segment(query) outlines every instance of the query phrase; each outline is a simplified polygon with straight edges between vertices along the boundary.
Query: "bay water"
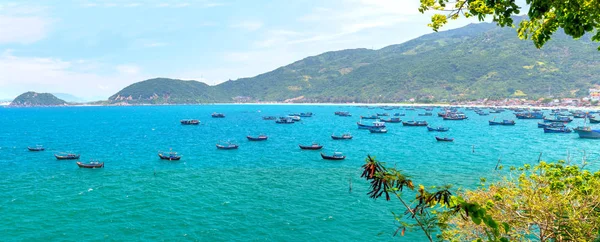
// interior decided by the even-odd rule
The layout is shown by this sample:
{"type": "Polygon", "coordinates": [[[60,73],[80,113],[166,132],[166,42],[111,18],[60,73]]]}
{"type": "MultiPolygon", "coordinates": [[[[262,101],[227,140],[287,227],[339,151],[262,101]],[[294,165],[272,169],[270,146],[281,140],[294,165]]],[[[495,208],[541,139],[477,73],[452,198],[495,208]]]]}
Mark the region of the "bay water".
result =
{"type": "MultiPolygon", "coordinates": [[[[516,126],[488,126],[488,119],[515,119],[511,111],[482,117],[470,111],[465,111],[470,119],[462,121],[444,121],[438,117],[422,117],[416,115],[425,111],[369,109],[349,106],[315,105],[191,105],[185,106],[80,107],[40,108],[0,108],[0,241],[58,240],[62,241],[103,240],[113,241],[136,240],[167,241],[343,241],[384,240],[423,241],[425,237],[418,231],[410,231],[402,238],[392,236],[397,228],[391,212],[402,213],[404,209],[398,201],[372,200],[367,196],[368,184],[360,178],[360,168],[368,154],[401,170],[417,184],[432,185],[452,184],[456,188],[476,188],[481,177],[493,178],[497,175],[494,169],[499,160],[503,166],[519,166],[526,163],[535,164],[540,159],[550,161],[568,159],[579,164],[584,158],[591,163],[587,169],[598,170],[598,141],[581,139],[575,134],[545,134],[537,126],[537,120],[517,120],[516,126]],[[388,124],[388,134],[374,134],[356,128],[359,115],[401,112],[407,115],[402,120],[426,120],[433,126],[451,127],[447,133],[428,132],[425,127],[404,127],[400,124],[388,124]],[[59,161],[52,156],[58,152],[72,152],[81,154],[81,161],[98,160],[106,163],[104,169],[81,169],[72,161],[59,161]],[[280,116],[301,112],[313,112],[314,116],[289,126],[263,120],[261,116],[280,116]],[[318,151],[299,150],[298,144],[310,144],[314,142],[324,145],[323,152],[330,154],[338,150],[348,157],[342,161],[326,161],[321,158],[318,151]],[[167,161],[158,159],[157,152],[174,150],[183,156],[180,161],[167,161]],[[236,150],[217,150],[215,144],[225,141],[237,143],[240,147],[236,150]],[[269,139],[263,142],[249,142],[245,135],[267,134],[269,139]],[[200,119],[201,126],[180,126],[179,119],[200,119]],[[353,140],[331,140],[330,134],[353,133],[353,140]],[[42,152],[28,152],[27,147],[40,144],[47,148],[42,152]],[[435,135],[455,138],[455,142],[436,142],[435,135]],[[334,111],[349,111],[354,117],[335,117],[334,111]],[[212,111],[224,113],[227,118],[211,118],[212,111]]],[[[575,120],[572,125],[582,124],[583,120],[575,120]]]]}

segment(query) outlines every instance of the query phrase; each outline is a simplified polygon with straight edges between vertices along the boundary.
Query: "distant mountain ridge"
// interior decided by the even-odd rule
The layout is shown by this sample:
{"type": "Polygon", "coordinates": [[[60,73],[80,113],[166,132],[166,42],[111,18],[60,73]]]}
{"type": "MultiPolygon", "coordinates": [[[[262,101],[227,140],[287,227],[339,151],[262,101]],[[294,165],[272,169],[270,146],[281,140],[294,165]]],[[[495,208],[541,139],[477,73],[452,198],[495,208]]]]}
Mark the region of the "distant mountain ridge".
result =
{"type": "Polygon", "coordinates": [[[89,100],[79,97],[66,93],[50,93],[53,95],[60,99],[61,99],[67,102],[74,103],[84,103],[88,101],[89,100]]]}
{"type": "Polygon", "coordinates": [[[60,99],[49,93],[26,92],[22,94],[17,97],[11,102],[9,106],[18,107],[26,107],[47,106],[58,106],[68,104],[64,100],[60,99]]]}
{"type": "Polygon", "coordinates": [[[254,77],[225,82],[215,86],[209,86],[204,83],[163,78],[151,79],[130,85],[109,98],[109,103],[194,103],[217,102],[287,101],[302,102],[393,102],[414,99],[422,101],[458,100],[486,98],[526,97],[530,98],[547,97],[586,97],[589,88],[600,83],[600,53],[596,50],[598,43],[592,42],[587,35],[579,40],[573,40],[560,31],[540,50],[536,49],[530,41],[519,40],[514,29],[497,27],[494,23],[479,23],[443,32],[428,34],[401,44],[388,46],[379,50],[355,49],[327,52],[316,56],[312,56],[254,77]]]}

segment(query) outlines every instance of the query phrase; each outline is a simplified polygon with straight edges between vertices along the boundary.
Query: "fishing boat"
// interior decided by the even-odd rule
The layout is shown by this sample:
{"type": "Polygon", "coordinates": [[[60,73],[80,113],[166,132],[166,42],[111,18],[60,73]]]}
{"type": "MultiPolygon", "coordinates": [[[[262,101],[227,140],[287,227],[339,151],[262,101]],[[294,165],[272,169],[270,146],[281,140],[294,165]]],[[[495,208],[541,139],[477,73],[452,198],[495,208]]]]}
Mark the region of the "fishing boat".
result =
{"type": "Polygon", "coordinates": [[[468,118],[465,114],[459,113],[451,113],[444,116],[443,115],[443,120],[464,120],[468,118]]]}
{"type": "Polygon", "coordinates": [[[180,123],[183,125],[199,125],[200,123],[200,121],[195,119],[188,119],[184,120],[180,120],[180,123]]]}
{"type": "Polygon", "coordinates": [[[369,128],[368,131],[369,129],[370,133],[386,133],[388,132],[387,129],[383,128],[369,128]]]}
{"type": "Polygon", "coordinates": [[[544,119],[543,112],[523,112],[521,113],[515,113],[516,118],[519,119],[544,119]]]}
{"type": "Polygon", "coordinates": [[[405,114],[403,113],[395,113],[394,116],[397,117],[401,116],[405,116],[405,114]]]}
{"type": "Polygon", "coordinates": [[[298,115],[296,116],[303,117],[312,117],[313,115],[313,113],[311,112],[307,112],[305,113],[301,113],[298,115]]]}
{"type": "Polygon", "coordinates": [[[295,123],[292,118],[288,117],[282,117],[278,118],[275,122],[275,123],[280,124],[291,124],[295,123]]]}
{"type": "Polygon", "coordinates": [[[579,136],[580,138],[593,139],[600,139],[600,130],[596,129],[593,129],[589,126],[580,126],[578,127],[573,129],[579,136]]]}
{"type": "Polygon", "coordinates": [[[59,154],[54,154],[55,158],[59,160],[75,160],[80,158],[80,156],[79,154],[67,153],[61,153],[59,154]]]}
{"type": "Polygon", "coordinates": [[[362,120],[363,119],[378,119],[380,118],[376,115],[371,115],[369,116],[360,116],[362,120]]]}
{"type": "Polygon", "coordinates": [[[293,122],[297,122],[301,121],[301,117],[297,115],[290,115],[292,116],[288,116],[293,122]]]}
{"type": "Polygon", "coordinates": [[[247,139],[250,141],[264,141],[268,139],[268,136],[264,135],[260,134],[262,135],[256,136],[258,137],[247,136],[247,139]]]}
{"type": "Polygon", "coordinates": [[[418,114],[418,116],[430,116],[434,115],[430,112],[425,112],[427,113],[418,114]]]}
{"type": "Polygon", "coordinates": [[[448,127],[440,127],[442,126],[435,128],[428,126],[427,127],[428,131],[442,132],[446,132],[450,130],[449,129],[448,127]]]}
{"type": "Polygon", "coordinates": [[[428,126],[428,125],[427,121],[404,121],[406,122],[402,122],[403,126],[428,126]]]}
{"type": "Polygon", "coordinates": [[[555,127],[557,128],[551,127],[545,127],[544,129],[543,127],[544,133],[570,133],[573,131],[570,128],[566,127],[555,127]]]}
{"type": "Polygon", "coordinates": [[[387,113],[377,113],[377,116],[389,116],[389,114],[387,113]]]}
{"type": "Polygon", "coordinates": [[[37,152],[39,151],[43,151],[46,149],[43,146],[39,145],[32,147],[27,146],[29,147],[27,147],[29,151],[37,152]]]}
{"type": "Polygon", "coordinates": [[[217,149],[229,150],[234,149],[238,149],[239,146],[236,144],[230,143],[228,142],[224,144],[216,144],[217,149]]]}
{"type": "Polygon", "coordinates": [[[381,119],[380,121],[387,123],[399,123],[403,121],[399,118],[395,117],[390,117],[392,118],[385,120],[387,119],[381,119]]]}
{"type": "Polygon", "coordinates": [[[169,151],[171,152],[163,152],[159,151],[158,155],[160,159],[165,160],[180,160],[181,158],[181,156],[176,153],[178,152],[169,151]]]}
{"type": "Polygon", "coordinates": [[[573,121],[573,119],[567,116],[558,116],[558,115],[554,117],[556,118],[548,118],[544,117],[544,122],[555,122],[568,123],[573,121]]]}
{"type": "Polygon", "coordinates": [[[358,128],[361,129],[378,128],[384,128],[386,127],[385,122],[373,122],[373,124],[372,125],[362,124],[362,120],[358,122],[357,121],[358,128]]]}
{"type": "Polygon", "coordinates": [[[326,160],[343,160],[347,157],[340,152],[334,152],[333,155],[330,156],[323,153],[321,153],[321,157],[326,160]]]}
{"type": "Polygon", "coordinates": [[[299,144],[299,147],[303,150],[319,150],[323,148],[323,146],[318,144],[319,143],[314,143],[312,144],[307,146],[299,144]]]}
{"type": "Polygon", "coordinates": [[[76,164],[81,168],[93,168],[91,169],[98,168],[103,168],[104,166],[104,162],[92,161],[88,163],[76,162],[76,164]]]}
{"type": "Polygon", "coordinates": [[[344,117],[348,117],[353,116],[347,111],[337,111],[336,110],[335,115],[344,117]]]}
{"type": "Polygon", "coordinates": [[[454,141],[454,138],[441,137],[437,137],[437,136],[435,137],[437,141],[446,142],[450,142],[454,141]]]}
{"type": "Polygon", "coordinates": [[[600,119],[598,119],[592,116],[593,117],[589,117],[589,122],[592,123],[600,123],[600,119]]]}
{"type": "Polygon", "coordinates": [[[513,120],[505,120],[499,121],[489,120],[489,125],[499,125],[510,126],[515,125],[515,121],[513,120]]]}
{"type": "Polygon", "coordinates": [[[262,119],[265,120],[275,120],[278,119],[274,116],[263,116],[262,119]]]}
{"type": "Polygon", "coordinates": [[[560,128],[565,127],[567,126],[563,123],[544,123],[538,122],[538,128],[560,128]]]}
{"type": "Polygon", "coordinates": [[[353,138],[353,136],[352,135],[348,133],[345,133],[340,136],[337,136],[333,134],[332,133],[331,138],[334,140],[348,140],[353,138]]]}
{"type": "Polygon", "coordinates": [[[225,114],[221,113],[217,113],[215,112],[210,115],[214,118],[225,118],[225,114]]]}

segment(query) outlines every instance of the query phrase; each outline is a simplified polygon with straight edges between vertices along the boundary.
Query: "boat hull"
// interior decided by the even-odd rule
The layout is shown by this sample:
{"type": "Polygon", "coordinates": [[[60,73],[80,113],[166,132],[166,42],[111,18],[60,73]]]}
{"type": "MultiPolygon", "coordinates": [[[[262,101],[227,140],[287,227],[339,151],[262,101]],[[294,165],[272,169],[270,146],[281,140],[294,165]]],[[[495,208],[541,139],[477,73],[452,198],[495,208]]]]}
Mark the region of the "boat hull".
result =
{"type": "Polygon", "coordinates": [[[92,168],[90,169],[99,168],[103,168],[104,166],[104,162],[96,164],[86,164],[79,162],[77,162],[77,165],[81,168],[92,168]]]}
{"type": "Polygon", "coordinates": [[[343,160],[347,157],[345,156],[329,156],[322,153],[321,154],[322,158],[326,160],[343,160]]]}
{"type": "Polygon", "coordinates": [[[319,150],[323,148],[323,146],[322,145],[316,146],[307,146],[299,145],[300,149],[305,150],[319,150]]]}
{"type": "Polygon", "coordinates": [[[575,129],[575,131],[579,136],[580,138],[591,139],[600,139],[600,130],[585,130],[575,129]]]}
{"type": "Polygon", "coordinates": [[[265,141],[269,138],[267,136],[263,136],[255,137],[247,136],[247,139],[250,141],[265,141]]]}

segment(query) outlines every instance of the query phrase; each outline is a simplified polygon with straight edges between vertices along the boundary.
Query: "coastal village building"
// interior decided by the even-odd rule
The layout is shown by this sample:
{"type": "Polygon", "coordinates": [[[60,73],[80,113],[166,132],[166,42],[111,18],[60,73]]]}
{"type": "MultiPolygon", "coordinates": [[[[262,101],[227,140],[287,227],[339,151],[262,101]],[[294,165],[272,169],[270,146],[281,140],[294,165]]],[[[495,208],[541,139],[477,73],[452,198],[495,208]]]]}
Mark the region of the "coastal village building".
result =
{"type": "Polygon", "coordinates": [[[589,97],[591,101],[600,101],[600,89],[589,89],[589,97]]]}

